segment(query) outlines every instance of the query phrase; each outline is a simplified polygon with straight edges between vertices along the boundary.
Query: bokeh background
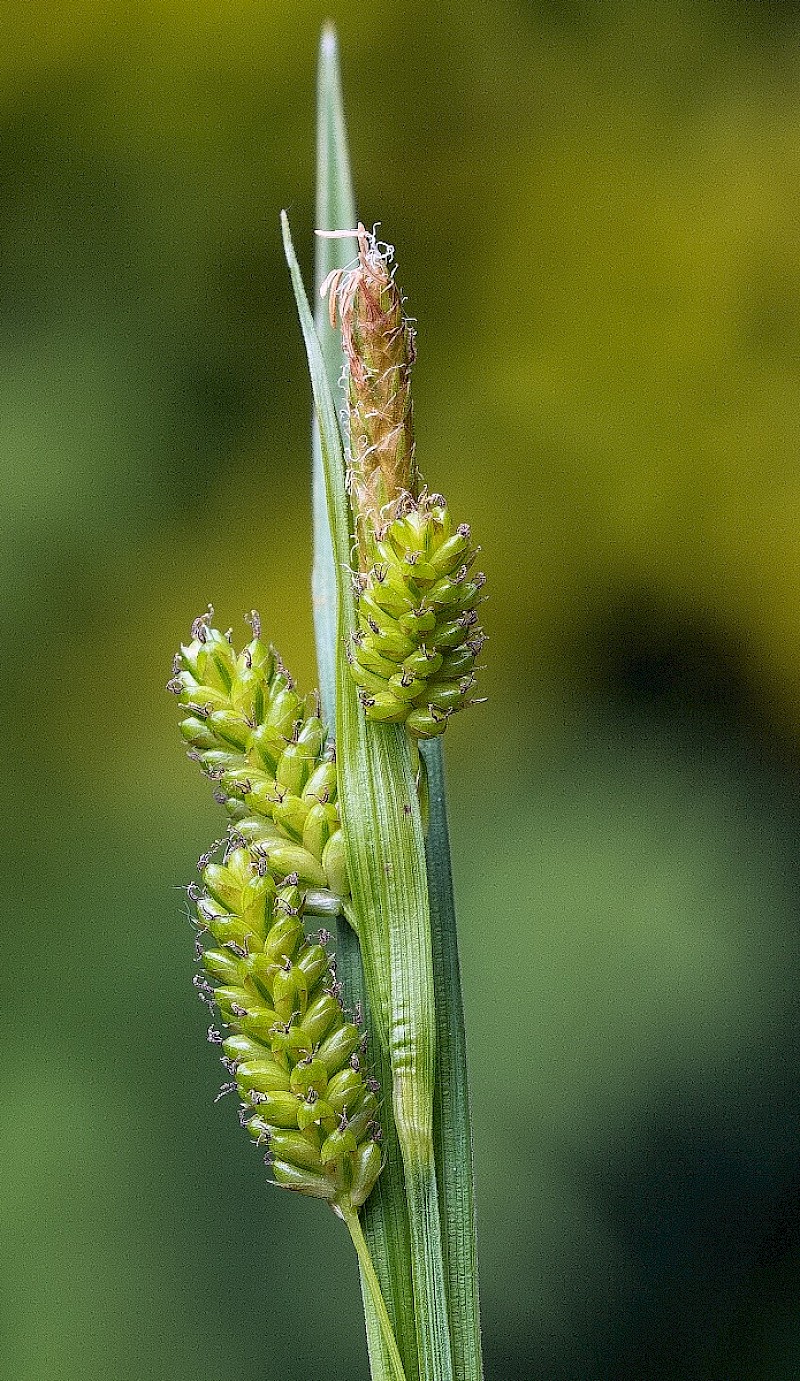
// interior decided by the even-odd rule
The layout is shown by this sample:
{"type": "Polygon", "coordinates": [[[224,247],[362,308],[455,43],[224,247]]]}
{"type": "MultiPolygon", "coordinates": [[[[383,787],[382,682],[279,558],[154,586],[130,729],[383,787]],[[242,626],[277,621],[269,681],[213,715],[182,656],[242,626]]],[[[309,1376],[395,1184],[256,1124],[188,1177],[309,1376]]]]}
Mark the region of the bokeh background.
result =
{"type": "Polygon", "coordinates": [[[427,477],[478,534],[490,583],[483,707],[451,724],[447,748],[473,1082],[487,1375],[546,1381],[793,1381],[800,1373],[797,1010],[800,786],[800,354],[800,23],[790,0],[571,0],[355,2],[42,0],[4,5],[0,54],[0,449],[3,467],[5,962],[0,1157],[3,1245],[0,1373],[10,1381],[351,1379],[367,1375],[354,1265],[342,1232],[321,1207],[272,1192],[229,1103],[212,1104],[220,1074],[190,982],[192,941],[180,889],[220,824],[205,785],[183,760],[165,684],[174,647],[210,599],[225,627],[255,605],[304,686],[314,681],[309,597],[308,385],[277,223],[286,205],[308,274],[311,265],[315,47],[323,18],[339,23],[360,214],[398,246],[399,276],[419,325],[415,391],[419,457],[427,477]]]}

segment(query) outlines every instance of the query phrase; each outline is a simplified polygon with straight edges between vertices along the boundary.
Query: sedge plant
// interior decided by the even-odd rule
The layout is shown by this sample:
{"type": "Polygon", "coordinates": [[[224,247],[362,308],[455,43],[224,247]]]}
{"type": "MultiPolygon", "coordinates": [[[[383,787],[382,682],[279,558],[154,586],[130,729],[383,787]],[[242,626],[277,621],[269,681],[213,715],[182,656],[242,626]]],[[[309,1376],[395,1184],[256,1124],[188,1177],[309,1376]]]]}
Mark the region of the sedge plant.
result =
{"type": "Polygon", "coordinates": [[[347,1227],[358,1255],[372,1381],[479,1381],[482,1376],[469,1099],[443,770],[443,736],[452,715],[473,703],[483,581],[469,527],[455,520],[443,496],[426,488],[416,461],[411,394],[414,336],[393,271],[393,251],[357,222],[348,159],[335,34],[323,31],[319,65],[316,313],[308,305],[285,214],[282,219],[284,245],[308,360],[314,402],[312,579],[319,691],[302,696],[253,612],[242,647],[214,625],[213,608],[196,619],[175,660],[169,686],[179,699],[181,734],[227,816],[227,834],[200,858],[201,884],[189,887],[198,932],[196,989],[212,1012],[207,1039],[219,1049],[227,1077],[220,1091],[238,1098],[240,1122],[263,1153],[274,1184],[325,1201],[347,1227]]]}

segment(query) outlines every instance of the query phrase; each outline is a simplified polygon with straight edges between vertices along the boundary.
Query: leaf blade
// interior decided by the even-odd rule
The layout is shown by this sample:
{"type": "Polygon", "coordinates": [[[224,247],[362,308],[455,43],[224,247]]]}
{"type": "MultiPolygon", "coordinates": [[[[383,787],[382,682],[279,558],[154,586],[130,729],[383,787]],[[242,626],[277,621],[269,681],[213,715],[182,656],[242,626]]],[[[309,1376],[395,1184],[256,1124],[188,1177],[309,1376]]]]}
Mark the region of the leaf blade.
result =
{"type": "MultiPolygon", "coordinates": [[[[333,395],[293,247],[286,212],[281,215],[284,248],[292,282],[309,365],[318,430],[328,520],[332,539],[333,573],[336,581],[338,616],[334,639],[334,650],[346,631],[354,626],[355,614],[352,592],[344,570],[349,554],[349,515],[344,480],[344,455],[333,395]]],[[[389,1160],[369,1200],[369,1213],[365,1215],[365,1229],[408,1379],[417,1381],[418,1372],[411,1278],[411,1263],[404,1189],[393,1124],[385,1128],[389,1160]]],[[[378,1321],[362,1285],[373,1375],[376,1381],[392,1375],[380,1335],[378,1321]]],[[[391,1087],[391,1075],[380,1039],[371,1040],[377,1075],[385,1088],[391,1087]]],[[[365,1013],[374,1030],[374,1015],[369,1009],[365,1013]]],[[[356,694],[351,682],[346,689],[348,694],[356,694]]]]}
{"type": "Polygon", "coordinates": [[[419,745],[427,770],[429,808],[426,853],[431,919],[437,1022],[437,1077],[434,1095],[434,1136],[454,1373],[465,1381],[482,1381],[483,1373],[479,1299],[473,1156],[465,1026],[447,816],[442,739],[433,739],[419,745]]]}
{"type": "MultiPolygon", "coordinates": [[[[317,83],[317,147],[316,228],[320,230],[343,230],[354,226],[356,214],[344,116],[336,32],[331,24],[324,26],[320,41],[317,83]]],[[[319,425],[314,417],[312,443],[312,498],[313,546],[312,593],[320,694],[327,723],[331,725],[335,722],[335,662],[338,601],[332,542],[329,525],[319,425]]],[[[332,328],[319,290],[331,271],[345,266],[354,253],[355,240],[317,237],[315,247],[315,324],[330,387],[335,399],[344,360],[340,334],[332,328]]]]}

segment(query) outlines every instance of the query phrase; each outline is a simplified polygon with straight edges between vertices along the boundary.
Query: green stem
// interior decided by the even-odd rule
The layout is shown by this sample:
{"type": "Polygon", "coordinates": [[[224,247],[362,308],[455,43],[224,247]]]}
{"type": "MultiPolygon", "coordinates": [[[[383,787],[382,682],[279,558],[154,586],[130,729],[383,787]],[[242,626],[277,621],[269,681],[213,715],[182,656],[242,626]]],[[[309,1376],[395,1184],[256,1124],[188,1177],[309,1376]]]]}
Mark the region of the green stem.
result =
{"type": "Polygon", "coordinates": [[[348,1228],[358,1257],[362,1281],[365,1286],[380,1327],[383,1341],[393,1374],[397,1381],[406,1381],[404,1368],[373,1262],[357,1213],[350,1207],[340,1207],[339,1211],[348,1228]]]}
{"type": "MultiPolygon", "coordinates": [[[[400,1150],[388,1097],[381,1110],[385,1164],[376,1184],[361,1211],[361,1219],[405,1366],[407,1381],[418,1381],[419,1374],[411,1277],[411,1252],[406,1195],[400,1150]]],[[[391,1069],[388,1056],[376,1043],[370,1046],[370,1060],[374,1074],[387,1092],[391,1086],[391,1069]]],[[[376,1354],[376,1340],[369,1330],[375,1319],[371,1309],[367,1321],[371,1365],[375,1381],[381,1376],[379,1364],[386,1370],[386,1359],[376,1354]]]]}
{"type": "MultiPolygon", "coordinates": [[[[344,118],[336,32],[332,25],[326,25],[321,33],[317,80],[317,142],[316,227],[325,231],[355,226],[355,208],[344,118]]],[[[320,694],[326,723],[333,726],[336,714],[336,636],[338,613],[338,593],[327,501],[320,429],[315,415],[312,425],[312,509],[313,543],[312,596],[320,694]]],[[[315,325],[330,388],[335,397],[344,360],[340,333],[331,327],[326,306],[320,296],[320,287],[331,270],[344,267],[354,252],[354,240],[315,237],[315,325]]],[[[360,1002],[374,1051],[378,1050],[375,1019],[368,1003],[359,944],[350,924],[341,917],[336,923],[338,973],[352,1003],[360,1002]]],[[[373,1191],[365,1218],[366,1230],[384,1290],[391,1296],[394,1219],[391,1187],[385,1184],[380,1195],[373,1191]]],[[[389,1374],[389,1365],[372,1299],[362,1277],[362,1292],[372,1381],[380,1381],[389,1374]]],[[[397,1211],[404,1216],[402,1201],[397,1211]]]]}
{"type": "MultiPolygon", "coordinates": [[[[453,1375],[440,1237],[432,1137],[435,1022],[430,929],[423,831],[407,739],[401,729],[366,722],[343,651],[355,626],[354,597],[348,574],[350,530],[341,441],[333,398],[284,214],[284,242],[309,362],[320,431],[338,591],[337,724],[340,784],[339,799],[360,942],[380,955],[379,972],[389,977],[391,1000],[390,1047],[393,1079],[392,1102],[405,1170],[410,1216],[418,1215],[412,1228],[413,1306],[422,1381],[451,1381],[453,1375]]],[[[381,1010],[380,994],[370,994],[374,1009],[381,1010]]]]}
{"type": "Polygon", "coordinates": [[[453,1375],[433,1145],[433,1097],[435,1054],[435,1013],[430,929],[422,827],[408,740],[402,729],[367,722],[360,709],[346,663],[339,671],[341,771],[341,800],[353,895],[357,902],[362,945],[374,946],[379,956],[376,967],[389,975],[390,995],[389,1045],[392,1071],[392,1107],[402,1156],[408,1206],[414,1309],[420,1374],[424,1381],[452,1381],[453,1375]]]}

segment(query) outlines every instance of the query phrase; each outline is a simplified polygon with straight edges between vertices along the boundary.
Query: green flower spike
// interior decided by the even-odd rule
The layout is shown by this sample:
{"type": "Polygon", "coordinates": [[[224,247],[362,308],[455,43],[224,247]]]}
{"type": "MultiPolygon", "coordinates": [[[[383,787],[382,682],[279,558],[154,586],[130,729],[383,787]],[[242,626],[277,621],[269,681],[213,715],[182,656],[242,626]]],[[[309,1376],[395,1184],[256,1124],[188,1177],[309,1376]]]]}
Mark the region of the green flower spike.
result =
{"type": "Polygon", "coordinates": [[[218,1009],[226,1034],[211,1026],[208,1040],[221,1045],[230,1080],[220,1092],[239,1092],[241,1122],[259,1146],[265,1145],[274,1183],[329,1202],[344,1216],[365,1202],[382,1168],[376,1082],[364,1071],[362,1031],[344,1012],[332,957],[326,952],[327,930],[309,939],[303,928],[304,894],[295,875],[277,883],[268,871],[259,846],[249,845],[234,832],[222,863],[204,862],[202,894],[192,889],[200,928],[214,943],[198,950],[207,976],[194,979],[203,999],[218,1009]]]}
{"type": "Polygon", "coordinates": [[[250,617],[254,636],[238,655],[227,636],[211,626],[213,608],[192,623],[192,641],[177,653],[169,686],[187,712],[179,727],[195,758],[215,784],[215,798],[223,804],[241,836],[258,845],[277,879],[295,873],[306,890],[306,909],[322,915],[337,915],[349,891],[337,802],[336,767],[333,747],[326,746],[326,730],[320,718],[317,697],[303,700],[275,650],[261,640],[260,620],[255,610],[250,617]]]}
{"type": "Polygon", "coordinates": [[[407,498],[401,513],[373,545],[375,563],[367,574],[358,576],[358,628],[347,651],[352,675],[359,687],[368,719],[402,723],[415,738],[428,738],[443,733],[450,715],[472,701],[475,663],[484,641],[476,610],[482,600],[483,574],[469,573],[478,552],[471,545],[469,528],[464,524],[454,530],[447,505],[441,496],[424,494],[418,499],[407,498]]]}
{"type": "Polygon", "coordinates": [[[366,570],[370,562],[372,532],[390,522],[404,496],[418,489],[418,476],[415,461],[410,376],[415,355],[413,329],[403,313],[403,300],[390,268],[393,249],[382,245],[359,224],[355,233],[359,247],[357,267],[350,271],[335,270],[322,285],[322,296],[329,295],[331,325],[335,325],[338,306],[348,378],[349,482],[361,569],[366,570]]]}
{"type": "Polygon", "coordinates": [[[349,451],[348,478],[359,564],[355,579],[359,627],[346,652],[368,719],[404,724],[414,739],[441,735],[451,714],[473,701],[475,663],[483,642],[476,609],[482,601],[483,573],[469,574],[477,554],[466,525],[455,528],[443,497],[422,491],[414,453],[410,376],[414,358],[414,335],[403,311],[403,300],[390,267],[393,252],[358,225],[359,254],[355,268],[330,274],[321,291],[329,293],[331,321],[339,314],[348,376],[349,451]]]}
{"type": "Polygon", "coordinates": [[[377,1084],[363,1071],[363,1031],[345,1014],[325,929],[313,940],[304,934],[303,914],[337,915],[349,893],[337,804],[336,764],[315,701],[302,700],[276,652],[262,641],[258,614],[250,614],[253,637],[238,655],[229,637],[212,626],[213,608],[192,623],[192,640],[177,653],[169,686],[187,712],[180,727],[191,753],[215,783],[215,795],[232,819],[223,862],[212,862],[213,850],[199,861],[205,890],[190,889],[200,928],[214,943],[197,949],[206,973],[194,979],[202,999],[218,1011],[226,1034],[211,1026],[208,1039],[223,1045],[223,1061],[232,1077],[221,1092],[239,1091],[241,1120],[258,1144],[265,1146],[276,1184],[327,1200],[346,1219],[365,1201],[381,1169],[377,1084]]]}

